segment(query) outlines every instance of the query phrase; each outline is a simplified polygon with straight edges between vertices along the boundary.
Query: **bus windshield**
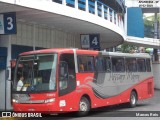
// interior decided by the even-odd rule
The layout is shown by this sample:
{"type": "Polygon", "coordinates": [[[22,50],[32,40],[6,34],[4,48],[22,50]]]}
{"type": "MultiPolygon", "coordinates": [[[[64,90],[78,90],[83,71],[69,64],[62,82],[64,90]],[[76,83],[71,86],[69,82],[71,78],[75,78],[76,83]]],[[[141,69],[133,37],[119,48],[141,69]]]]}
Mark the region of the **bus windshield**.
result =
{"type": "Polygon", "coordinates": [[[51,91],[56,90],[56,70],[57,54],[35,54],[37,55],[33,55],[23,56],[19,57],[16,67],[15,72],[13,88],[13,91],[34,92],[51,91]]]}

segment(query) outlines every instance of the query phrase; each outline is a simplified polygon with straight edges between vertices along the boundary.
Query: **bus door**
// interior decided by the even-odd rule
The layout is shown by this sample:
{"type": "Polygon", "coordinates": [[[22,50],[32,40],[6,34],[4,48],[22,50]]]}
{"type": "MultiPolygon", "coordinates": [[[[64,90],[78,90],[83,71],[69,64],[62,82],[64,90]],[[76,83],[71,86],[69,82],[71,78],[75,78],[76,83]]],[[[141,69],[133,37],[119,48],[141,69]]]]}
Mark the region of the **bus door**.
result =
{"type": "Polygon", "coordinates": [[[76,88],[76,76],[75,69],[74,54],[70,54],[66,53],[65,54],[61,54],[60,58],[59,73],[59,86],[58,84],[59,92],[59,106],[61,111],[64,110],[62,111],[74,110],[74,108],[72,107],[78,106],[74,104],[77,103],[73,101],[76,100],[76,96],[74,91],[76,88]]]}

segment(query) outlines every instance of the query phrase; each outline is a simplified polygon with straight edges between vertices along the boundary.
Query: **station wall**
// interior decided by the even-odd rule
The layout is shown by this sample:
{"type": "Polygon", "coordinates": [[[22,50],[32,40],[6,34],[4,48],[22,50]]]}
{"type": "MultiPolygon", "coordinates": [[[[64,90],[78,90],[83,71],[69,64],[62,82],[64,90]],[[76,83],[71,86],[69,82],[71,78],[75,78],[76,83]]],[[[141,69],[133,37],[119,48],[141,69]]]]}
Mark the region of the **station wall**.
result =
{"type": "Polygon", "coordinates": [[[53,28],[49,28],[49,27],[43,25],[39,25],[31,24],[23,22],[18,22],[17,25],[17,34],[11,36],[11,44],[21,45],[28,46],[32,46],[46,48],[69,47],[75,47],[80,46],[76,44],[79,43],[80,43],[79,40],[79,35],[73,34],[74,33],[64,32],[64,31],[53,28]],[[77,41],[78,39],[78,42],[75,41],[77,41]]]}

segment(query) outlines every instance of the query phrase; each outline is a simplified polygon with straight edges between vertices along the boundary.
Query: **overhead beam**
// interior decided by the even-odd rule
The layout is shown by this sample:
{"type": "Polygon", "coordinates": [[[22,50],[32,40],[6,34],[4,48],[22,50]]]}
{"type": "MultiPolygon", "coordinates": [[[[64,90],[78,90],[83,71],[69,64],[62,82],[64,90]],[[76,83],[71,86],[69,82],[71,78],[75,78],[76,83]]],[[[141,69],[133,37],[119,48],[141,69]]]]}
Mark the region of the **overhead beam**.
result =
{"type": "Polygon", "coordinates": [[[142,8],[142,12],[145,13],[159,13],[160,12],[160,8],[156,7],[158,8],[142,8]]]}

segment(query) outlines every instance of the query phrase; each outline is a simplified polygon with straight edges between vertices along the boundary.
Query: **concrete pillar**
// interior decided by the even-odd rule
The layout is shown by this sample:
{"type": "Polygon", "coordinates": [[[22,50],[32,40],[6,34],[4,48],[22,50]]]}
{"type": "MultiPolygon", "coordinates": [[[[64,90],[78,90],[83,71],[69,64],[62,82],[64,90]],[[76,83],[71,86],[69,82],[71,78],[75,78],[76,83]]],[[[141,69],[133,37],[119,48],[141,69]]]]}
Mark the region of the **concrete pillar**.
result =
{"type": "Polygon", "coordinates": [[[36,25],[34,23],[33,28],[33,50],[35,50],[36,44],[36,25]]]}
{"type": "Polygon", "coordinates": [[[126,12],[124,16],[124,24],[125,30],[124,28],[125,31],[126,36],[127,34],[127,10],[126,8],[126,12]]]}
{"type": "MultiPolygon", "coordinates": [[[[157,25],[158,21],[157,22],[158,17],[157,19],[157,13],[155,13],[154,18],[155,18],[154,21],[154,38],[157,39],[158,37],[157,31],[158,33],[157,27],[158,29],[157,25]]],[[[154,57],[154,61],[157,62],[159,62],[159,58],[158,51],[157,49],[154,49],[153,53],[154,57]]]]}
{"type": "Polygon", "coordinates": [[[7,53],[8,51],[7,62],[7,69],[9,73],[8,79],[7,77],[6,79],[6,109],[8,110],[12,109],[11,102],[11,66],[10,62],[11,58],[11,35],[8,35],[8,49],[7,53]]]}

